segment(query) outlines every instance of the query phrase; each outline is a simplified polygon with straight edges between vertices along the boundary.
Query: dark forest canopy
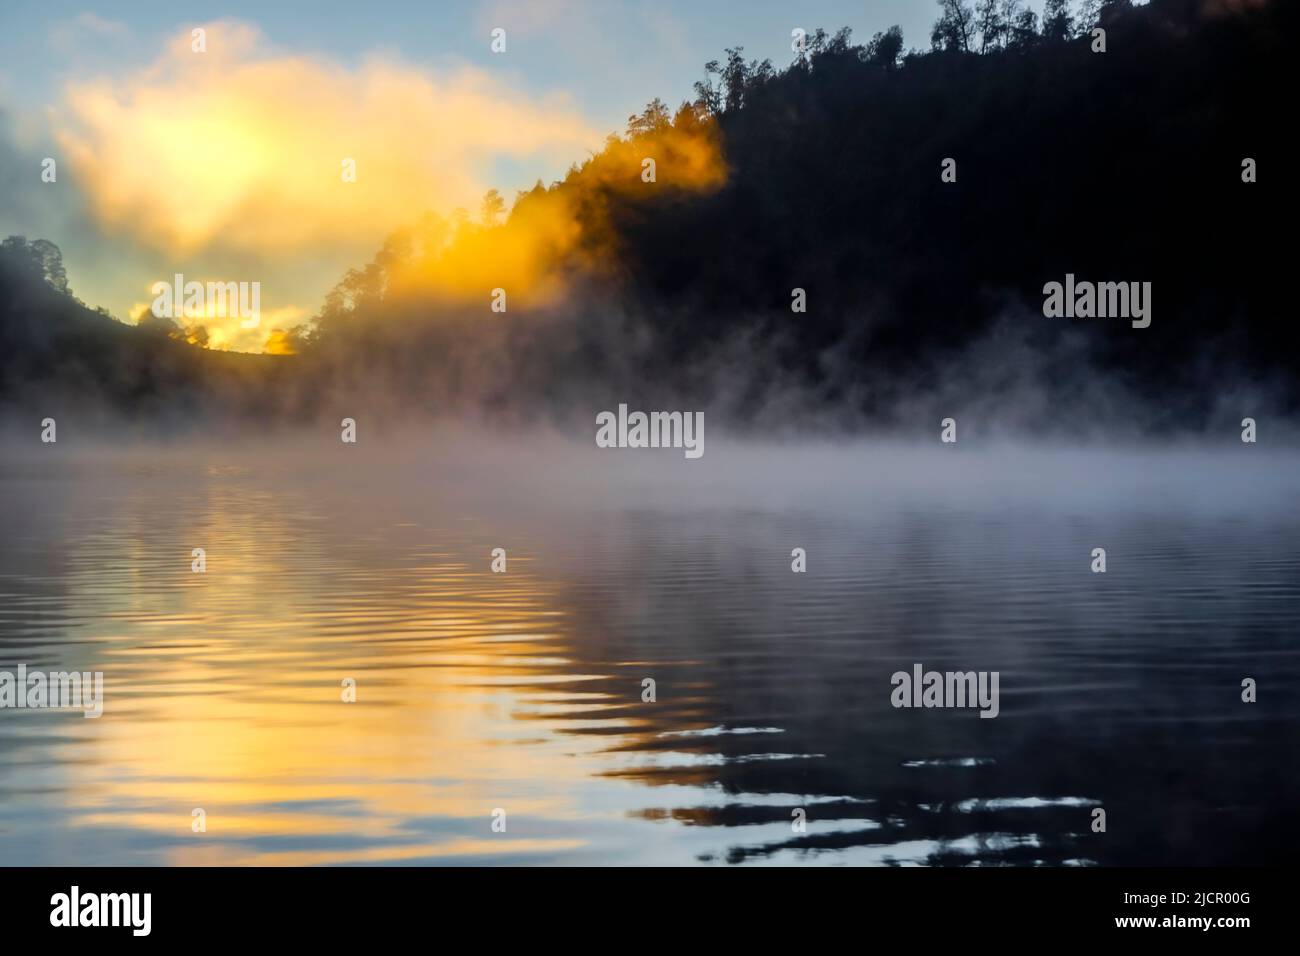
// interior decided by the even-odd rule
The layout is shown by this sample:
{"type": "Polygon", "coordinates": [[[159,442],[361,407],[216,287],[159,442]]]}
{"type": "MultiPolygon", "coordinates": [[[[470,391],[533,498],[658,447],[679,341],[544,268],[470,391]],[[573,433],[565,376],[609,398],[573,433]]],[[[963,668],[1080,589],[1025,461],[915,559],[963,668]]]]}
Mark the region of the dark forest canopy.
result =
{"type": "Polygon", "coordinates": [[[518,194],[510,208],[490,194],[479,221],[431,216],[393,236],[372,262],[347,274],[298,341],[290,415],[362,401],[399,412],[471,409],[511,417],[585,415],[622,401],[713,409],[740,423],[829,418],[849,425],[932,429],[936,415],[968,410],[1018,429],[1085,430],[1123,421],[1136,430],[1199,430],[1244,414],[1300,411],[1289,275],[1275,221],[1294,205],[1282,146],[1297,36],[1295,4],[1232,0],[1070,3],[1048,0],[1041,19],[1017,0],[940,0],[928,52],[907,51],[896,27],[856,45],[848,31],[814,33],[785,69],[747,59],[739,46],[706,66],[694,99],[674,111],[657,99],[565,180],[518,194]],[[487,262],[557,201],[581,228],[576,244],[549,249],[548,272],[562,278],[565,294],[489,312],[490,281],[469,302],[422,292],[402,277],[450,268],[441,251],[461,244],[487,262]],[[1088,280],[1152,283],[1152,325],[1043,317],[1043,287],[1069,274],[1088,280]],[[674,189],[674,142],[714,141],[725,163],[725,177],[705,189],[674,189]],[[640,158],[651,143],[665,151],[658,188],[642,188],[640,158]],[[1257,162],[1258,182],[1242,182],[1243,159],[1257,162]],[[807,312],[791,312],[795,288],[806,291],[807,312]],[[955,160],[956,182],[940,179],[946,158],[955,160]],[[1096,52],[1096,28],[1105,29],[1105,52],[1096,52]]]}

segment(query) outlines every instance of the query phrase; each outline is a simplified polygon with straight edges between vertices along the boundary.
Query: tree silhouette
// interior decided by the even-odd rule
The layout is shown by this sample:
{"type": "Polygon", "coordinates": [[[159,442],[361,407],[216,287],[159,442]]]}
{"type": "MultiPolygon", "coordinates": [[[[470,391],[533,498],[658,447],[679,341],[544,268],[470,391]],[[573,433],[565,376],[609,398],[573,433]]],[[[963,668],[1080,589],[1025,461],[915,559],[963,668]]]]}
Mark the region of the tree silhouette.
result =
{"type": "Polygon", "coordinates": [[[901,29],[896,24],[885,31],[876,33],[866,47],[865,57],[867,62],[891,70],[896,68],[904,47],[904,37],[901,29]]]}
{"type": "Polygon", "coordinates": [[[977,26],[981,37],[980,54],[986,54],[1000,49],[1005,45],[1009,19],[1003,16],[1004,0],[980,0],[976,10],[977,26]]]}
{"type": "Polygon", "coordinates": [[[655,97],[640,114],[634,114],[628,117],[627,132],[630,137],[654,132],[662,129],[670,124],[672,119],[669,109],[659,97],[655,97]]]}
{"type": "Polygon", "coordinates": [[[1044,38],[1050,42],[1062,42],[1070,38],[1073,34],[1074,22],[1069,7],[1069,0],[1045,0],[1042,18],[1042,31],[1044,38]]]}
{"type": "Polygon", "coordinates": [[[936,51],[961,52],[970,52],[976,29],[976,15],[974,9],[964,0],[937,0],[942,12],[932,29],[931,36],[932,46],[936,51]]]}

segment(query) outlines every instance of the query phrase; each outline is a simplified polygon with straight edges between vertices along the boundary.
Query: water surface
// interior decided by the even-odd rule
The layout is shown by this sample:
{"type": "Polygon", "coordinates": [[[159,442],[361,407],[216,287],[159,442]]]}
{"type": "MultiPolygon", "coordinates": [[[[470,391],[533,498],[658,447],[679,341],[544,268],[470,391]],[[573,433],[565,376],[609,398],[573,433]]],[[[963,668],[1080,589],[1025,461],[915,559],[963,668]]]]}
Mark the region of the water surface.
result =
{"type": "Polygon", "coordinates": [[[0,864],[102,864],[1221,864],[1290,860],[1297,843],[1300,591],[1300,458],[1233,447],[1194,451],[1099,451],[711,446],[698,462],[667,451],[603,451],[540,441],[475,448],[456,436],[335,447],[337,435],[288,446],[22,450],[0,468],[0,667],[104,672],[105,715],[0,710],[0,864]],[[890,675],[920,662],[928,669],[1000,672],[1000,715],[890,707],[890,675]],[[1090,573],[1092,548],[1107,548],[1107,573],[1090,573]],[[1241,702],[1242,678],[1258,680],[1259,702],[1241,702]],[[807,549],[808,573],[791,573],[793,547],[807,549]],[[507,549],[507,573],[490,572],[495,547],[507,549]],[[207,573],[191,573],[194,547],[206,549],[207,573]],[[1107,832],[1092,833],[1093,808],[1106,809],[1107,832]],[[205,811],[207,832],[192,832],[193,809],[205,811]],[[356,702],[342,701],[344,679],[356,680],[356,702]],[[506,832],[492,832],[493,810],[505,810],[506,832]],[[655,702],[642,701],[644,679],[655,680],[655,702]]]}

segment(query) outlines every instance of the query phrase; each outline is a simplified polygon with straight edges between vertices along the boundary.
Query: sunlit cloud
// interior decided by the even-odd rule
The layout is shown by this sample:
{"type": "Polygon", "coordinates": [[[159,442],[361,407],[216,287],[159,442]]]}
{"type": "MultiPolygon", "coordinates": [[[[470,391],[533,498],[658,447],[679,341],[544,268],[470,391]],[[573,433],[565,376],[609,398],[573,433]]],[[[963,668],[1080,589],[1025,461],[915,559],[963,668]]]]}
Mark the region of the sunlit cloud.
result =
{"type": "Polygon", "coordinates": [[[175,38],[156,62],[112,78],[73,82],[66,90],[66,122],[58,139],[99,223],[149,246],[185,256],[211,247],[276,255],[375,240],[426,209],[474,208],[487,186],[492,161],[504,158],[557,162],[599,144],[600,137],[565,99],[515,89],[487,72],[466,68],[442,76],[379,54],[352,68],[316,56],[284,54],[272,48],[253,25],[226,21],[206,25],[206,52],[194,52],[189,30],[175,38]],[[344,182],[343,161],[356,162],[356,182],[344,182]]]}
{"type": "MultiPolygon", "coordinates": [[[[257,324],[246,327],[245,320],[236,309],[224,307],[224,303],[209,298],[197,315],[180,310],[169,317],[176,327],[178,336],[191,343],[212,349],[290,354],[295,350],[292,337],[287,331],[311,317],[310,311],[302,306],[292,304],[260,309],[257,324]]],[[[129,311],[129,317],[136,324],[148,321],[153,313],[154,300],[134,301],[129,311]]]]}
{"type": "Polygon", "coordinates": [[[610,138],[602,151],[559,189],[532,192],[517,203],[507,223],[498,228],[483,229],[471,225],[449,230],[444,222],[426,222],[410,233],[414,254],[389,268],[387,295],[466,302],[484,301],[492,288],[509,289],[513,303],[534,307],[551,304],[568,291],[569,267],[608,268],[618,254],[616,239],[605,221],[604,207],[612,198],[641,199],[715,190],[726,181],[727,169],[714,124],[684,117],[678,125],[667,124],[629,140],[610,138]],[[645,162],[654,161],[657,175],[652,186],[642,178],[645,162]]]}
{"type": "MultiPolygon", "coordinates": [[[[264,295],[261,322],[248,329],[236,315],[181,315],[171,333],[208,348],[288,354],[298,347],[294,328],[330,304],[325,294],[350,264],[363,264],[388,237],[405,230],[414,247],[387,270],[388,295],[482,303],[495,288],[507,288],[512,306],[546,305],[565,293],[574,267],[606,265],[617,253],[604,225],[603,204],[622,193],[638,201],[678,191],[717,188],[727,175],[715,129],[697,122],[663,125],[632,140],[605,140],[562,95],[517,88],[507,76],[476,68],[435,71],[378,52],[354,65],[278,48],[249,23],[222,21],[204,25],[204,50],[197,51],[190,28],[177,33],[155,61],[68,83],[55,122],[60,149],[96,230],[144,253],[152,265],[137,290],[179,272],[206,282],[259,282],[264,295]],[[559,190],[537,190],[511,212],[510,185],[493,178],[501,163],[537,171],[537,180],[586,156],[582,176],[559,190]],[[496,227],[476,222],[486,191],[506,187],[496,227]],[[647,157],[657,162],[658,183],[650,187],[641,177],[647,157]],[[318,293],[304,279],[320,275],[318,293]]],[[[136,321],[147,318],[150,300],[136,292],[127,316],[136,321]]]]}

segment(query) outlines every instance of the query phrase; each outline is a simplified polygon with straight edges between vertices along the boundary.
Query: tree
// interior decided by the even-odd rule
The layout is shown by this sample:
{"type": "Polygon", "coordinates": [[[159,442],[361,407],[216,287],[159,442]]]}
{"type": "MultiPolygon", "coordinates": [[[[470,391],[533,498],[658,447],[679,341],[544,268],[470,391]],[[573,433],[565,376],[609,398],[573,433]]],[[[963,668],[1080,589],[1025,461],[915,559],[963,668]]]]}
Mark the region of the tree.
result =
{"type": "Polygon", "coordinates": [[[1022,0],[1002,0],[1000,18],[1003,31],[1002,44],[1004,48],[1010,46],[1016,25],[1025,11],[1022,0]]]}
{"type": "MultiPolygon", "coordinates": [[[[746,97],[754,90],[774,77],[775,71],[770,60],[744,62],[743,47],[726,48],[727,61],[724,67],[715,59],[705,64],[705,79],[694,84],[698,103],[704,112],[712,114],[737,111],[743,107],[746,97]]],[[[809,48],[814,58],[818,51],[816,35],[809,48]]],[[[818,31],[823,44],[825,39],[824,31],[818,31]]]]}
{"type": "Polygon", "coordinates": [[[31,249],[40,267],[43,279],[55,289],[61,293],[68,294],[69,290],[66,272],[59,247],[52,242],[42,239],[31,242],[31,249]]]}
{"type": "Polygon", "coordinates": [[[1003,15],[1004,0],[981,0],[975,11],[981,39],[980,52],[985,53],[996,51],[1005,45],[1008,22],[1003,15]]]}
{"type": "Polygon", "coordinates": [[[743,47],[726,48],[727,63],[722,72],[722,78],[726,86],[724,109],[729,112],[743,108],[746,97],[755,89],[773,76],[774,71],[770,60],[759,61],[751,60],[747,65],[743,57],[743,47]]]}
{"type": "Polygon", "coordinates": [[[721,68],[718,60],[710,60],[704,65],[705,75],[704,79],[694,83],[694,88],[700,109],[708,114],[717,114],[721,112],[722,107],[721,68]],[[719,77],[719,83],[714,82],[714,76],[719,77]]]}
{"type": "Polygon", "coordinates": [[[1032,9],[1024,9],[1017,12],[1014,20],[1010,22],[1006,47],[1009,50],[1022,53],[1032,49],[1037,43],[1039,39],[1038,30],[1038,17],[1032,9]]]}
{"type": "Polygon", "coordinates": [[[865,50],[865,59],[868,63],[882,67],[887,70],[891,70],[897,67],[899,57],[903,49],[904,40],[902,31],[899,26],[895,25],[882,32],[877,32],[869,42],[865,50]]]}
{"type": "Polygon", "coordinates": [[[841,55],[850,53],[853,49],[852,42],[852,32],[851,28],[846,26],[837,31],[826,46],[825,53],[833,55],[841,55]]]}
{"type": "Polygon", "coordinates": [[[28,242],[24,236],[8,236],[0,245],[0,252],[5,260],[32,276],[44,282],[61,294],[71,295],[60,249],[56,244],[44,239],[39,239],[28,242]]]}
{"type": "Polygon", "coordinates": [[[807,43],[808,52],[810,58],[814,58],[825,51],[828,40],[828,36],[824,28],[818,27],[814,31],[807,43]]]}
{"type": "Polygon", "coordinates": [[[628,117],[627,133],[630,137],[653,132],[670,125],[670,113],[668,108],[659,97],[655,97],[640,115],[634,114],[628,117]]]}
{"type": "Polygon", "coordinates": [[[743,47],[734,47],[725,49],[727,61],[721,72],[721,78],[724,85],[724,112],[730,112],[740,109],[743,105],[747,82],[746,65],[743,56],[743,47]]]}
{"type": "Polygon", "coordinates": [[[176,340],[181,340],[185,339],[185,333],[179,324],[170,317],[157,315],[151,309],[145,309],[139,316],[136,323],[137,328],[151,334],[162,336],[176,340]]]}
{"type": "Polygon", "coordinates": [[[486,193],[483,200],[481,210],[481,217],[483,224],[490,227],[496,225],[497,219],[505,210],[505,202],[497,189],[493,188],[486,193]]]}
{"type": "Polygon", "coordinates": [[[932,28],[931,37],[933,49],[951,52],[969,52],[975,31],[976,17],[973,8],[963,0],[938,0],[941,11],[941,15],[932,28]]]}
{"type": "Polygon", "coordinates": [[[1068,40],[1073,34],[1073,20],[1069,6],[1069,0],[1045,0],[1042,18],[1042,35],[1048,42],[1062,42],[1068,40]]]}
{"type": "Polygon", "coordinates": [[[1102,0],[1084,0],[1075,21],[1076,28],[1080,35],[1089,35],[1090,31],[1099,24],[1102,0]]]}

